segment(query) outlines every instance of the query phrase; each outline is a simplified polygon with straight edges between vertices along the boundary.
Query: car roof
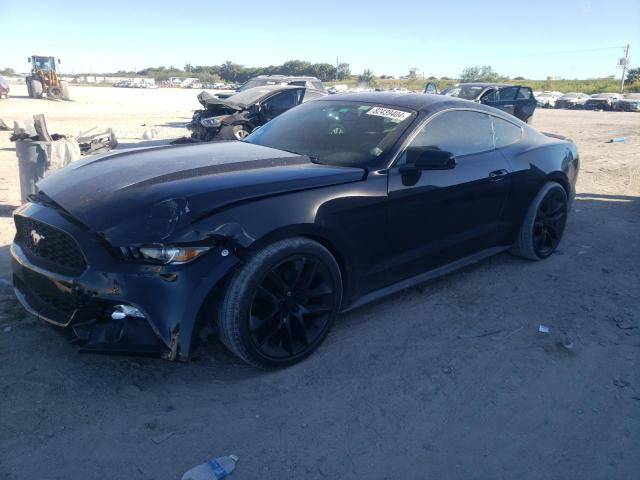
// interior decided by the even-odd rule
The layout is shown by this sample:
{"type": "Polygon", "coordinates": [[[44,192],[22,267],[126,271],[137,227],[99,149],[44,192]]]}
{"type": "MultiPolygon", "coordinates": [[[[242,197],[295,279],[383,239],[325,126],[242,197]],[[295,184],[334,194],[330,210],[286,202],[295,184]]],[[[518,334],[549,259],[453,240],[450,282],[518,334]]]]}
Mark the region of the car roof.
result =
{"type": "Polygon", "coordinates": [[[339,94],[323,97],[320,101],[350,101],[364,103],[372,103],[411,109],[427,113],[447,108],[470,108],[494,112],[495,110],[478,103],[454,97],[430,94],[397,92],[358,92],[354,93],[349,93],[339,94]]]}
{"type": "Polygon", "coordinates": [[[276,74],[272,75],[259,75],[252,78],[271,79],[289,79],[320,80],[316,77],[312,76],[305,76],[287,75],[276,74]]]}
{"type": "Polygon", "coordinates": [[[466,86],[477,87],[503,87],[512,86],[517,87],[520,85],[514,85],[503,83],[478,82],[470,82],[466,83],[459,83],[455,85],[463,86],[462,85],[466,86]]]}

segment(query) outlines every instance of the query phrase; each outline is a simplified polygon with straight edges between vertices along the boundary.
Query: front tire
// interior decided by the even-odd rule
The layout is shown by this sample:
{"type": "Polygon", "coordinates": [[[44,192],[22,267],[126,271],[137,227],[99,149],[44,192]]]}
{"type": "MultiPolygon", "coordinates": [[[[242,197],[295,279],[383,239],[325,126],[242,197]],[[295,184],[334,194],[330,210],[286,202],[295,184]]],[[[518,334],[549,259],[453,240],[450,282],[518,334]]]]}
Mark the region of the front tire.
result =
{"type": "Polygon", "coordinates": [[[243,125],[232,125],[234,126],[224,125],[220,130],[218,135],[221,139],[226,140],[243,140],[250,132],[247,126],[243,125]]]}
{"type": "Polygon", "coordinates": [[[532,260],[541,260],[548,257],[555,251],[561,240],[565,228],[568,212],[568,202],[567,193],[561,185],[555,182],[548,182],[541,189],[533,200],[526,214],[516,241],[509,252],[515,255],[532,260]]]}
{"type": "Polygon", "coordinates": [[[296,237],[278,241],[265,247],[253,255],[231,279],[218,312],[218,331],[220,339],[227,348],[247,363],[260,367],[283,367],[299,362],[311,354],[325,339],[339,313],[342,295],[342,282],[340,270],[335,259],[327,249],[318,243],[306,238],[296,237]]]}
{"type": "Polygon", "coordinates": [[[42,83],[38,80],[34,79],[32,79],[31,84],[33,96],[32,98],[37,99],[41,99],[43,96],[43,87],[42,83]]]}

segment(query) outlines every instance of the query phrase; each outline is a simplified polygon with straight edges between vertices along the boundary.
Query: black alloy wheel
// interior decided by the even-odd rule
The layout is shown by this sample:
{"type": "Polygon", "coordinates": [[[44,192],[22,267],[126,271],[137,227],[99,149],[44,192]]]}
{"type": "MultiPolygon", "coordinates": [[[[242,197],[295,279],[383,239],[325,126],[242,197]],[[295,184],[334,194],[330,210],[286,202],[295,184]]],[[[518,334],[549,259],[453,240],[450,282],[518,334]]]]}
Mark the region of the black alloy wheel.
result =
{"type": "Polygon", "coordinates": [[[255,291],[249,315],[249,328],[253,345],[263,356],[270,359],[285,360],[303,355],[314,347],[328,326],[330,318],[336,308],[336,288],[331,273],[319,259],[307,254],[296,254],[285,259],[270,269],[255,291]]]}
{"type": "Polygon", "coordinates": [[[551,181],[544,184],[533,199],[523,219],[520,230],[510,251],[513,254],[531,260],[541,260],[551,256],[558,246],[562,238],[567,221],[569,204],[567,193],[559,183],[551,181]]]}
{"type": "Polygon", "coordinates": [[[329,250],[316,241],[303,237],[293,237],[279,240],[265,246],[248,256],[243,265],[228,281],[217,315],[216,324],[220,339],[228,349],[249,364],[262,368],[285,367],[301,361],[313,352],[325,339],[340,311],[343,291],[341,270],[335,258],[329,250]]]}
{"type": "Polygon", "coordinates": [[[566,196],[558,189],[552,189],[546,195],[538,207],[534,223],[533,234],[533,239],[534,249],[537,255],[541,258],[545,258],[552,254],[558,245],[562,237],[567,218],[567,207],[566,196]]]}

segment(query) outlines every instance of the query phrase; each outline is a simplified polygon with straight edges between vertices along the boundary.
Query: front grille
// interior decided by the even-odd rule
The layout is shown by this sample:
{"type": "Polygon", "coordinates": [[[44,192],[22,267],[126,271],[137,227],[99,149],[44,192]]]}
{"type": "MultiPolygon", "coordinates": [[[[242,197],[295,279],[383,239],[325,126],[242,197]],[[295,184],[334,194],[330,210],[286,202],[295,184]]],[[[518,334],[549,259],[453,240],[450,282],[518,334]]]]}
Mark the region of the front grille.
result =
{"type": "Polygon", "coordinates": [[[27,255],[35,264],[39,264],[44,268],[61,273],[71,275],[78,275],[86,269],[86,263],[82,253],[76,242],[69,234],[42,222],[26,217],[16,215],[14,218],[17,232],[16,241],[20,246],[24,248],[27,255]]]}
{"type": "Polygon", "coordinates": [[[69,318],[80,305],[69,293],[65,293],[50,286],[44,278],[38,274],[26,269],[23,272],[24,281],[28,284],[28,292],[36,298],[43,306],[53,310],[65,317],[69,318]]]}

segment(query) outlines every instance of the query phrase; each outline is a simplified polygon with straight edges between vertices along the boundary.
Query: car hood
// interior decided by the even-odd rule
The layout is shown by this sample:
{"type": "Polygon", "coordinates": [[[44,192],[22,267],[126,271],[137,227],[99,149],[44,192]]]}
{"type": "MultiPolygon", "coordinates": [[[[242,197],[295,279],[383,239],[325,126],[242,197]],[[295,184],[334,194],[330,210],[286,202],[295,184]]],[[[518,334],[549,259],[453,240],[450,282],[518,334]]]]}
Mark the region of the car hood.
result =
{"type": "Polygon", "coordinates": [[[239,111],[247,107],[244,105],[238,104],[231,101],[227,100],[228,97],[223,98],[212,94],[203,90],[201,93],[196,96],[199,102],[205,108],[209,105],[220,105],[239,111]]]}
{"type": "Polygon", "coordinates": [[[366,170],[359,168],[329,166],[312,163],[308,157],[248,143],[232,141],[191,145],[156,147],[116,152],[75,162],[39,182],[38,187],[42,193],[74,218],[115,245],[168,241],[177,236],[184,227],[240,202],[268,196],[362,180],[366,170]]]}

